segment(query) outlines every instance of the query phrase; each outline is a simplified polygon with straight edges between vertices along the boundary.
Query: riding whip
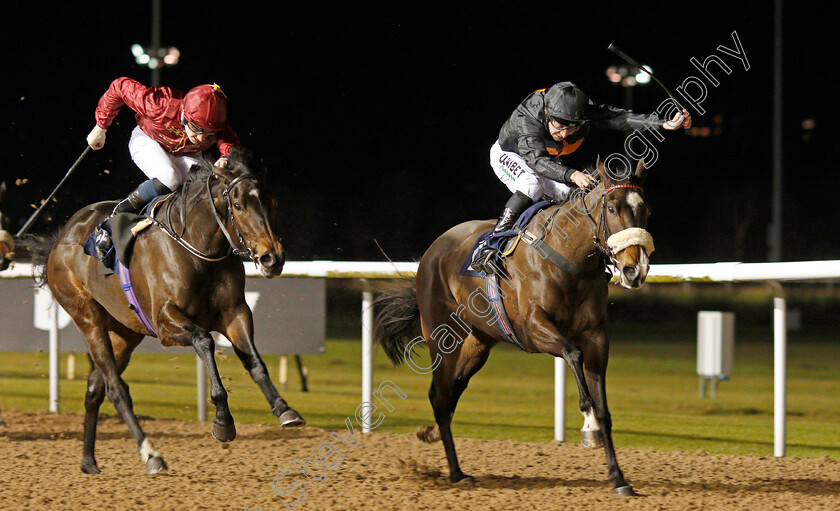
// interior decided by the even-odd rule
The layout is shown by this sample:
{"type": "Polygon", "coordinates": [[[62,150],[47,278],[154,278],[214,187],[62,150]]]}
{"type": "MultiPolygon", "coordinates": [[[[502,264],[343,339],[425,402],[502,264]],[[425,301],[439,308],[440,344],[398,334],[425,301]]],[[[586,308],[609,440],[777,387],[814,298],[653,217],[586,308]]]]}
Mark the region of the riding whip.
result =
{"type": "Polygon", "coordinates": [[[670,89],[651,72],[614,45],[615,44],[610,43],[607,50],[609,50],[617,55],[630,65],[635,67],[647,74],[662,87],[662,88],[674,102],[681,106],[678,100],[674,96],[670,89]]]}
{"type": "Polygon", "coordinates": [[[18,238],[26,232],[34,221],[38,218],[42,211],[47,205],[59,189],[69,177],[76,169],[82,160],[92,148],[88,145],[56,187],[42,204],[33,214],[15,236],[18,238]]]}

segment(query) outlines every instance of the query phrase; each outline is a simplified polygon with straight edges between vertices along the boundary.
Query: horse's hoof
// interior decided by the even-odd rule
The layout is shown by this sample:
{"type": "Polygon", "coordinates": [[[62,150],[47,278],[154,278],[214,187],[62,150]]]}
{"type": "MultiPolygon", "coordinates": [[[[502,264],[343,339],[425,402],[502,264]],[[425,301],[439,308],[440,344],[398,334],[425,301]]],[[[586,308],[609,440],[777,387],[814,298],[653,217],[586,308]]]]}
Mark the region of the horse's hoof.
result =
{"type": "Polygon", "coordinates": [[[475,479],[471,476],[461,473],[457,475],[451,475],[450,480],[451,484],[456,485],[462,486],[469,485],[475,485],[475,479]]]}
{"type": "Polygon", "coordinates": [[[81,469],[83,473],[90,474],[97,474],[101,473],[101,472],[97,465],[96,461],[87,462],[89,461],[83,461],[81,465],[81,469]]]}
{"type": "Polygon", "coordinates": [[[304,426],[306,423],[305,419],[302,418],[296,410],[290,408],[281,414],[278,419],[281,427],[297,427],[304,426]]]}
{"type": "Polygon", "coordinates": [[[596,448],[600,448],[604,446],[605,442],[603,434],[601,430],[596,430],[594,431],[581,431],[581,442],[584,447],[592,449],[596,448]]]}
{"type": "Polygon", "coordinates": [[[440,437],[439,430],[434,426],[422,426],[417,429],[416,435],[419,439],[424,442],[431,443],[437,442],[441,439],[440,437]]]}
{"type": "Polygon", "coordinates": [[[613,491],[616,495],[623,497],[629,497],[636,496],[636,494],[631,486],[628,485],[615,488],[613,491]]]}
{"type": "Polygon", "coordinates": [[[231,424],[227,426],[220,425],[215,423],[212,424],[211,433],[212,435],[217,441],[225,443],[233,441],[236,437],[236,431],[235,424],[231,424]]]}
{"type": "Polygon", "coordinates": [[[162,457],[156,456],[152,456],[146,463],[146,474],[153,474],[168,470],[168,468],[162,457]]]}

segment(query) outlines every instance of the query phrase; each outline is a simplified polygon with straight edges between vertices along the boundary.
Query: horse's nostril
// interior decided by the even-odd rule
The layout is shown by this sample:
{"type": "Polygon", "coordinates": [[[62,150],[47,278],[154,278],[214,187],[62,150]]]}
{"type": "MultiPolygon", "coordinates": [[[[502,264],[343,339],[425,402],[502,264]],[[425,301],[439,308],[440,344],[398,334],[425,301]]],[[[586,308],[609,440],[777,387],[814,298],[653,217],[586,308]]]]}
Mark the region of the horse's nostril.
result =
{"type": "Polygon", "coordinates": [[[638,275],[639,274],[638,269],[634,266],[627,266],[623,268],[623,273],[626,278],[631,281],[635,279],[638,275]]]}
{"type": "Polygon", "coordinates": [[[276,261],[276,256],[271,252],[269,252],[260,257],[260,264],[265,267],[269,268],[274,265],[276,261]]]}

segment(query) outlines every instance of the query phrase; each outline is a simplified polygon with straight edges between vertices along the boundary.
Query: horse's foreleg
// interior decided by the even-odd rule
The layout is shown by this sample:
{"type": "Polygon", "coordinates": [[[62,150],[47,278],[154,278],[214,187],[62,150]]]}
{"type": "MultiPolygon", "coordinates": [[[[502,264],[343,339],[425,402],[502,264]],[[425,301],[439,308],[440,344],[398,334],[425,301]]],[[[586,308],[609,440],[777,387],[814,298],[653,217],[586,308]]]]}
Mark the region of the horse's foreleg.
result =
{"type": "Polygon", "coordinates": [[[579,392],[579,409],[584,418],[584,423],[581,429],[581,442],[584,447],[591,448],[599,448],[604,446],[604,438],[601,425],[597,417],[595,403],[588,386],[583,367],[583,355],[580,349],[574,344],[563,345],[562,357],[572,370],[579,392]]]}
{"type": "Polygon", "coordinates": [[[611,435],[612,423],[607,403],[605,379],[608,357],[608,347],[606,333],[602,332],[595,338],[585,345],[585,360],[587,368],[587,380],[594,402],[598,422],[600,423],[603,433],[605,452],[608,470],[608,479],[614,486],[614,492],[621,496],[632,496],[636,494],[626,481],[617,461],[614,445],[611,435]]]}
{"type": "Polygon", "coordinates": [[[537,344],[538,351],[550,354],[556,357],[563,358],[572,371],[579,393],[579,409],[584,418],[584,424],[581,430],[581,442],[584,447],[591,448],[603,447],[604,443],[602,431],[596,416],[594,401],[587,384],[583,366],[584,359],[582,350],[574,343],[562,336],[545,316],[535,313],[532,317],[531,332],[532,338],[539,340],[537,344]]]}
{"type": "Polygon", "coordinates": [[[272,412],[278,419],[281,427],[289,427],[302,426],[307,423],[298,412],[289,406],[279,393],[270,378],[265,364],[259,354],[253,341],[253,323],[250,310],[246,307],[239,311],[229,323],[226,329],[226,335],[233,345],[235,353],[260,389],[268,402],[272,412]]]}
{"type": "Polygon", "coordinates": [[[216,408],[216,412],[211,429],[212,436],[221,442],[230,442],[236,438],[236,430],[234,421],[229,409],[227,392],[223,385],[219,374],[214,355],[215,343],[209,331],[199,327],[186,317],[184,313],[174,305],[166,305],[161,308],[158,320],[158,332],[159,338],[169,340],[181,345],[192,346],[205,365],[210,381],[210,391],[211,399],[216,408]]]}

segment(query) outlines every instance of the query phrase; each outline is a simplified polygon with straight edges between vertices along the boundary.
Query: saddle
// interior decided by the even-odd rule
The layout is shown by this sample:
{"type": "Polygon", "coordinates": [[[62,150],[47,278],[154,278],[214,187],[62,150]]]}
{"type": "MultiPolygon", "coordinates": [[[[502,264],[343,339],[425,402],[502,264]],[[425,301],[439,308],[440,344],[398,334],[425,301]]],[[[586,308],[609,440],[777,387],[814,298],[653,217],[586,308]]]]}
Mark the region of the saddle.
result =
{"type": "Polygon", "coordinates": [[[487,247],[496,251],[496,263],[500,263],[499,260],[510,256],[515,250],[521,238],[520,233],[524,231],[532,219],[542,210],[554,204],[554,202],[543,200],[535,203],[521,214],[515,225],[512,229],[494,234],[492,228],[478,236],[464,263],[461,268],[460,275],[472,277],[485,277],[484,272],[477,272],[470,267],[471,263],[472,255],[480,243],[487,239],[487,247]]]}
{"type": "MultiPolygon", "coordinates": [[[[522,214],[512,229],[494,235],[492,229],[479,236],[461,268],[460,275],[485,279],[485,291],[494,320],[505,340],[526,352],[530,352],[518,338],[507,316],[498,279],[509,278],[504,274],[477,272],[470,267],[473,253],[481,240],[488,239],[487,245],[496,250],[495,259],[490,263],[498,268],[503,269],[503,260],[513,254],[521,240],[538,251],[546,258],[566,273],[582,280],[606,279],[610,275],[606,270],[606,265],[603,255],[600,259],[600,264],[593,270],[583,272],[575,265],[545,243],[543,239],[547,229],[539,229],[540,235],[528,230],[528,225],[539,212],[556,203],[549,201],[541,201],[532,206],[522,214]]],[[[546,221],[544,227],[551,223],[552,219],[560,211],[558,207],[546,221]]]]}
{"type": "MultiPolygon", "coordinates": [[[[150,217],[128,213],[118,213],[100,223],[86,239],[83,245],[84,253],[96,258],[102,263],[99,269],[99,274],[107,276],[115,273],[119,275],[121,286],[125,295],[130,309],[147,330],[148,335],[158,337],[150,321],[144,313],[134,292],[133,286],[128,268],[133,251],[134,243],[137,234],[152,223],[150,217]],[[111,245],[106,254],[99,254],[96,247],[97,237],[109,237],[111,245]]],[[[163,196],[150,203],[141,213],[149,213],[153,215],[154,210],[167,196],[163,196]]]]}

